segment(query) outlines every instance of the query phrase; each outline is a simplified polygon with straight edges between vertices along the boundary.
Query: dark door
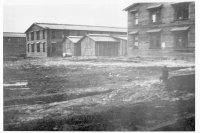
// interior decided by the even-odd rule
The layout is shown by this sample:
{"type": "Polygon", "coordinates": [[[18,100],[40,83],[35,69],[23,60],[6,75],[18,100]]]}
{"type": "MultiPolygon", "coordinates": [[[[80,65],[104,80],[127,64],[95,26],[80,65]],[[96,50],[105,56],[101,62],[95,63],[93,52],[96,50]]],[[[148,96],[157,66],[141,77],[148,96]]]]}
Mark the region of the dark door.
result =
{"type": "Polygon", "coordinates": [[[160,33],[151,33],[150,36],[150,48],[154,49],[161,48],[161,37],[160,33]]]}
{"type": "Polygon", "coordinates": [[[75,44],[74,47],[74,56],[81,56],[81,44],[79,43],[77,44],[75,44]]]}

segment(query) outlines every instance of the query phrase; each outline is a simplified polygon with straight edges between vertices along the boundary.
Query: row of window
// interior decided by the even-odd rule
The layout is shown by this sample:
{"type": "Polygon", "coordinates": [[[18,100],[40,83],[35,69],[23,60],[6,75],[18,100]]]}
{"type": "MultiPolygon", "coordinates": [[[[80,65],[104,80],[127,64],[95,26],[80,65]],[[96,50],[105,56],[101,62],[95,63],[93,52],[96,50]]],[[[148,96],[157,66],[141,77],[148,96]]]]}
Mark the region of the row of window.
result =
{"type": "MultiPolygon", "coordinates": [[[[175,13],[175,17],[174,15],[175,20],[179,20],[188,19],[189,15],[189,4],[187,3],[182,3],[184,4],[179,4],[175,6],[174,7],[175,13]]],[[[162,6],[159,7],[151,9],[149,9],[150,15],[149,17],[150,23],[157,23],[161,22],[161,8],[162,6]]],[[[139,24],[139,15],[138,11],[135,10],[131,13],[133,13],[134,20],[134,24],[137,25],[139,24]]]]}
{"type": "Polygon", "coordinates": [[[45,39],[45,30],[43,30],[41,31],[42,33],[42,38],[40,38],[40,31],[35,31],[36,32],[31,32],[31,38],[29,38],[29,34],[28,33],[27,38],[28,42],[30,40],[35,40],[35,34],[36,36],[36,40],[45,39]]]}
{"type": "Polygon", "coordinates": [[[28,44],[28,50],[27,48],[28,52],[35,52],[35,44],[36,46],[36,51],[39,52],[46,52],[46,44],[44,43],[38,43],[34,44],[28,44]],[[41,49],[42,47],[42,51],[41,49]]]}
{"type": "MultiPolygon", "coordinates": [[[[174,34],[174,48],[183,48],[187,47],[188,37],[187,32],[181,32],[183,33],[174,34]]],[[[162,47],[164,48],[165,46],[165,44],[161,44],[161,34],[159,33],[153,33],[155,34],[150,34],[149,38],[150,40],[149,39],[150,43],[149,48],[152,49],[158,49],[162,47]]],[[[139,43],[138,35],[136,34],[134,35],[133,36],[133,47],[134,49],[138,49],[139,43]]]]}

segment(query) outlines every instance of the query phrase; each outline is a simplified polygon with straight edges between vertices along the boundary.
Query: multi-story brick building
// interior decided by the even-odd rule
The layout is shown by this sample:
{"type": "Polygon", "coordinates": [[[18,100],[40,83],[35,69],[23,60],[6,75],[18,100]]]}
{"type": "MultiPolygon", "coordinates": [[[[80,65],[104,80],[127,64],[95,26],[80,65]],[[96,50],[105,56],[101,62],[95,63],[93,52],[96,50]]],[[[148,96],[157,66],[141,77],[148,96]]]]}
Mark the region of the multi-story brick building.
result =
{"type": "Polygon", "coordinates": [[[159,55],[165,55],[171,53],[176,53],[181,51],[183,52],[194,51],[195,47],[195,3],[193,2],[163,3],[135,3],[131,5],[124,9],[124,10],[128,12],[128,56],[159,55]]]}
{"type": "Polygon", "coordinates": [[[4,58],[17,57],[23,56],[23,58],[26,54],[26,35],[24,33],[8,32],[3,32],[3,54],[4,58]]]}
{"type": "Polygon", "coordinates": [[[25,31],[26,35],[27,43],[26,48],[28,58],[29,57],[38,57],[57,56],[62,56],[63,52],[62,41],[65,36],[84,36],[87,34],[103,34],[118,35],[122,35],[127,34],[127,30],[126,28],[112,27],[94,26],[80,25],[60,24],[42,23],[34,23],[25,31]]]}

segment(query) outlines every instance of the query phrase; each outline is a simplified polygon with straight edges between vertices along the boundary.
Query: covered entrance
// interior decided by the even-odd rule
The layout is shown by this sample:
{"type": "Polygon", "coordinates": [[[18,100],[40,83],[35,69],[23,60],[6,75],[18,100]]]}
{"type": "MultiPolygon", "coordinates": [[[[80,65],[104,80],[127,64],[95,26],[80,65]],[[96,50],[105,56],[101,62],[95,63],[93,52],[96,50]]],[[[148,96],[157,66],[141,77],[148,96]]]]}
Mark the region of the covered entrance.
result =
{"type": "Polygon", "coordinates": [[[161,47],[161,29],[153,29],[146,32],[149,33],[149,37],[150,41],[149,48],[152,49],[160,49],[161,47]]]}
{"type": "Polygon", "coordinates": [[[174,49],[179,50],[183,50],[187,48],[188,44],[188,31],[189,27],[177,27],[179,28],[175,28],[171,29],[171,33],[172,31],[174,35],[174,49]]]}

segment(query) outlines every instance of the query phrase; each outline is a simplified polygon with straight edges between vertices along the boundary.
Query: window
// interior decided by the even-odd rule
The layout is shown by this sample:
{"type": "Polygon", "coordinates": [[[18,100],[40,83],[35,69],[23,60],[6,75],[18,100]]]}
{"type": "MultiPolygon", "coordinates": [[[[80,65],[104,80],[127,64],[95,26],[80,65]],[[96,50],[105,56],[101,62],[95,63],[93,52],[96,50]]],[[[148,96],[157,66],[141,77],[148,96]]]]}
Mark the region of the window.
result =
{"type": "Polygon", "coordinates": [[[135,14],[135,24],[137,25],[138,24],[139,16],[138,12],[136,13],[135,14]]]}
{"type": "Polygon", "coordinates": [[[32,52],[36,51],[34,49],[34,44],[31,44],[31,48],[32,52]]]}
{"type": "Polygon", "coordinates": [[[40,52],[40,43],[37,43],[37,52],[40,52]]]}
{"type": "Polygon", "coordinates": [[[134,35],[133,36],[134,44],[134,48],[137,49],[138,49],[138,43],[139,45],[138,40],[138,35],[136,34],[134,35]]]}
{"type": "Polygon", "coordinates": [[[27,44],[27,50],[29,53],[29,44],[27,44]]]}
{"type": "Polygon", "coordinates": [[[45,49],[45,43],[43,43],[43,52],[47,51],[45,49]]]}
{"type": "Polygon", "coordinates": [[[175,20],[179,20],[188,19],[189,15],[189,7],[188,3],[181,3],[183,4],[179,4],[174,6],[175,8],[175,20]]]}
{"type": "Polygon", "coordinates": [[[36,37],[38,41],[40,38],[40,31],[36,31],[36,37]]]}
{"type": "Polygon", "coordinates": [[[43,30],[42,34],[43,32],[43,39],[45,39],[45,30],[43,30]]]}
{"type": "Polygon", "coordinates": [[[151,11],[150,12],[150,23],[157,23],[161,22],[161,14],[160,10],[153,10],[151,11]]]}
{"type": "Polygon", "coordinates": [[[139,21],[139,16],[138,12],[133,12],[134,25],[138,25],[139,21]]]}
{"type": "Polygon", "coordinates": [[[55,37],[55,31],[52,31],[51,38],[54,39],[55,37]]]}
{"type": "Polygon", "coordinates": [[[34,40],[34,32],[31,32],[31,40],[34,40]]]}
{"type": "Polygon", "coordinates": [[[29,33],[27,33],[26,37],[27,35],[27,41],[29,41],[29,33]]]}

